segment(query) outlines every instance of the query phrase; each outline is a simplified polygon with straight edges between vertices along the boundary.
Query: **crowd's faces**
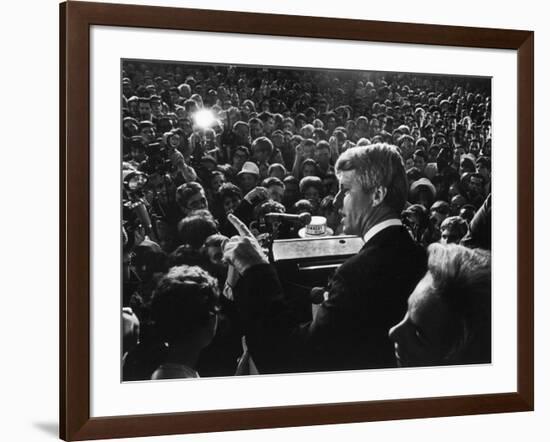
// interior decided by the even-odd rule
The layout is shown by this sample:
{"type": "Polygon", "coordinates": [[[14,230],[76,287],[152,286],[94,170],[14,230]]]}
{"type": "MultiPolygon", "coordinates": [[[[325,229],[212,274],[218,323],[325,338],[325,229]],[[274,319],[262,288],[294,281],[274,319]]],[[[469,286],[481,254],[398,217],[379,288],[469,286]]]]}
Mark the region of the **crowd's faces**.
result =
{"type": "Polygon", "coordinates": [[[216,146],[216,135],[215,131],[211,130],[206,130],[203,137],[206,150],[211,150],[215,148],[216,146]]]}
{"type": "Polygon", "coordinates": [[[143,148],[139,147],[132,147],[131,152],[131,156],[133,161],[140,163],[145,160],[146,156],[145,151],[143,148]]]}
{"type": "Polygon", "coordinates": [[[463,205],[467,202],[465,198],[460,195],[457,195],[452,198],[450,206],[451,214],[454,215],[458,215],[463,205]]]}
{"type": "Polygon", "coordinates": [[[490,172],[488,168],[483,165],[479,163],[476,166],[476,172],[483,176],[483,177],[487,182],[490,181],[490,172]]]}
{"type": "Polygon", "coordinates": [[[138,102],[134,100],[129,100],[127,104],[129,114],[134,117],[139,117],[139,111],[138,102]]]}
{"type": "Polygon", "coordinates": [[[223,175],[217,174],[212,178],[210,185],[211,189],[216,193],[219,189],[225,182],[226,181],[223,175]]]}
{"type": "Polygon", "coordinates": [[[314,159],[321,168],[321,169],[325,170],[329,167],[330,163],[331,156],[330,151],[329,149],[323,149],[325,148],[321,149],[316,149],[314,152],[314,159]]]}
{"type": "Polygon", "coordinates": [[[420,155],[413,155],[413,166],[419,169],[421,173],[423,173],[426,165],[426,162],[424,158],[420,155]]]}
{"type": "Polygon", "coordinates": [[[400,149],[404,160],[410,159],[415,149],[414,143],[412,140],[406,139],[401,143],[400,149]]]}
{"type": "Polygon", "coordinates": [[[417,215],[413,213],[407,213],[405,216],[405,221],[406,227],[411,237],[416,242],[419,238],[420,226],[420,222],[417,215]]]}
{"type": "Polygon", "coordinates": [[[139,115],[142,120],[151,120],[151,104],[148,102],[139,102],[138,105],[138,109],[139,115]]]}
{"type": "Polygon", "coordinates": [[[185,136],[188,138],[193,132],[193,126],[190,120],[186,118],[185,119],[179,120],[178,125],[183,131],[185,136]]]}
{"type": "Polygon", "coordinates": [[[441,232],[440,243],[445,244],[456,244],[460,242],[461,236],[456,230],[449,227],[446,227],[442,229],[441,228],[441,232]]]}
{"type": "Polygon", "coordinates": [[[327,132],[329,135],[333,133],[334,129],[337,127],[337,123],[336,118],[331,116],[327,120],[326,127],[327,125],[327,132]]]}
{"type": "Polygon", "coordinates": [[[244,125],[238,125],[236,128],[235,134],[237,138],[237,142],[242,144],[246,144],[249,143],[250,139],[250,130],[248,126],[244,125]]]}
{"type": "Polygon", "coordinates": [[[469,190],[472,195],[481,195],[483,192],[483,179],[478,177],[472,176],[469,181],[469,190]]]}
{"type": "Polygon", "coordinates": [[[264,123],[263,131],[266,136],[270,136],[273,131],[275,127],[275,119],[271,117],[268,117],[264,123]]]}
{"type": "Polygon", "coordinates": [[[248,173],[242,173],[239,177],[239,183],[240,187],[244,194],[248,193],[251,190],[256,186],[258,179],[256,175],[248,173]]]}
{"type": "Polygon", "coordinates": [[[293,134],[295,130],[295,126],[293,122],[291,121],[285,121],[283,125],[283,130],[292,132],[293,134]]]}
{"type": "Polygon", "coordinates": [[[363,236],[367,229],[368,223],[374,207],[373,205],[372,192],[366,193],[357,179],[354,171],[344,171],[339,176],[340,185],[339,190],[335,198],[335,207],[341,207],[343,232],[348,235],[352,235],[363,236]]]}
{"type": "Polygon", "coordinates": [[[259,164],[262,164],[267,162],[269,158],[269,153],[267,150],[261,149],[255,149],[253,152],[253,160],[259,164]]]}
{"type": "Polygon", "coordinates": [[[208,209],[208,202],[204,192],[201,190],[189,198],[185,207],[187,213],[196,210],[208,209]]]}
{"type": "Polygon", "coordinates": [[[311,164],[306,164],[305,166],[304,164],[302,171],[302,175],[303,177],[312,176],[317,176],[317,169],[315,165],[311,164]]]}
{"type": "Polygon", "coordinates": [[[272,136],[271,140],[275,148],[282,148],[285,142],[284,135],[280,134],[281,133],[277,133],[272,136]]]}
{"type": "Polygon", "coordinates": [[[236,150],[233,155],[232,164],[232,166],[235,170],[237,172],[241,170],[243,165],[247,161],[248,157],[245,152],[238,150],[236,150]]]}
{"type": "Polygon", "coordinates": [[[446,150],[442,149],[441,149],[437,156],[436,161],[438,170],[441,171],[450,166],[451,159],[449,154],[446,150]]]}
{"type": "Polygon", "coordinates": [[[282,204],[285,192],[285,188],[278,185],[272,185],[267,188],[268,192],[269,198],[282,204]]]}
{"type": "Polygon", "coordinates": [[[473,155],[477,157],[479,155],[481,147],[480,144],[481,143],[477,140],[472,140],[469,145],[469,152],[473,154],[473,155]]]}
{"type": "Polygon", "coordinates": [[[329,178],[323,178],[322,180],[323,186],[325,193],[325,195],[330,195],[335,196],[338,192],[339,184],[337,178],[332,176],[327,177],[329,178]]]}
{"type": "Polygon", "coordinates": [[[445,357],[449,352],[453,341],[454,331],[452,327],[451,315],[449,309],[442,301],[433,288],[433,280],[429,271],[418,284],[408,300],[408,308],[403,320],[389,330],[389,338],[394,342],[395,354],[398,366],[429,366],[443,363],[445,357]]]}
{"type": "Polygon", "coordinates": [[[314,127],[311,125],[306,125],[302,127],[300,131],[303,138],[305,139],[312,138],[313,136],[314,127]]]}
{"type": "Polygon", "coordinates": [[[454,156],[453,161],[455,165],[460,165],[462,156],[466,153],[464,148],[462,147],[456,147],[454,152],[454,156]]]}
{"type": "Polygon", "coordinates": [[[302,196],[306,199],[312,204],[314,208],[318,208],[320,201],[320,196],[319,191],[316,187],[312,186],[305,188],[302,196]]]}
{"type": "Polygon", "coordinates": [[[138,134],[139,129],[135,123],[131,121],[125,121],[123,124],[123,130],[125,135],[129,138],[138,134]]]}
{"type": "Polygon", "coordinates": [[[298,200],[299,196],[299,187],[298,183],[285,183],[285,188],[283,196],[283,200],[284,204],[287,208],[291,206],[298,200]]]}
{"type": "Polygon", "coordinates": [[[261,124],[257,123],[253,123],[251,124],[250,125],[250,131],[252,139],[255,139],[264,135],[263,128],[261,124]]]}
{"type": "Polygon", "coordinates": [[[140,131],[140,135],[144,140],[147,143],[151,143],[155,140],[156,136],[155,129],[151,126],[146,126],[140,131]]]}
{"type": "Polygon", "coordinates": [[[313,158],[314,154],[315,145],[311,143],[302,143],[302,153],[303,159],[312,158],[313,158]]]}
{"type": "Polygon", "coordinates": [[[228,196],[223,199],[223,204],[222,202],[224,212],[226,215],[234,212],[240,203],[242,199],[237,196],[228,196]]]}
{"type": "Polygon", "coordinates": [[[372,119],[369,124],[370,132],[371,137],[380,133],[380,123],[378,119],[372,119]]]}
{"type": "Polygon", "coordinates": [[[444,221],[447,216],[448,215],[444,213],[435,208],[434,208],[430,210],[430,222],[434,228],[434,229],[439,230],[442,222],[444,221]]]}
{"type": "Polygon", "coordinates": [[[151,112],[153,116],[158,117],[162,115],[162,105],[160,101],[158,100],[152,100],[150,104],[151,104],[151,112]]]}

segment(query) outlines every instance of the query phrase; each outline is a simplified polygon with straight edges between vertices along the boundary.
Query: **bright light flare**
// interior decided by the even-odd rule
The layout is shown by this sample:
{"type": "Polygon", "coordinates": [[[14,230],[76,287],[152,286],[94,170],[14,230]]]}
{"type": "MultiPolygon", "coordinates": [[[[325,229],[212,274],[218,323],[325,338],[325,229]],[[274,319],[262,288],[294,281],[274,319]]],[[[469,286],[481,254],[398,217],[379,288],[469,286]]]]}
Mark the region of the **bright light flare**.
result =
{"type": "Polygon", "coordinates": [[[195,125],[200,128],[204,129],[212,127],[215,121],[215,117],[213,112],[208,109],[201,109],[194,114],[193,118],[195,125]]]}

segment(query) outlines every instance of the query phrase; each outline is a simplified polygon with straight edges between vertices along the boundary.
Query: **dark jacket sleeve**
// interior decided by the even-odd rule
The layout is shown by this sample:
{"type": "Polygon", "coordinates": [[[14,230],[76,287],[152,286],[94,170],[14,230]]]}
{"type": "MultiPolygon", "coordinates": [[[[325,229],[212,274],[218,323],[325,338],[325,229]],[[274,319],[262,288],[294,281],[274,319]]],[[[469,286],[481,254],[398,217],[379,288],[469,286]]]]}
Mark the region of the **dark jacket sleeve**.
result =
{"type": "Polygon", "coordinates": [[[278,373],[334,369],[341,366],[342,360],[346,355],[349,342],[346,338],[352,334],[353,323],[347,319],[353,315],[352,288],[338,274],[333,278],[328,289],[328,299],[320,305],[312,321],[300,324],[297,317],[290,308],[283,293],[276,271],[271,265],[266,264],[253,267],[246,271],[235,288],[235,298],[243,324],[248,347],[253,358],[261,373],[278,373]]]}

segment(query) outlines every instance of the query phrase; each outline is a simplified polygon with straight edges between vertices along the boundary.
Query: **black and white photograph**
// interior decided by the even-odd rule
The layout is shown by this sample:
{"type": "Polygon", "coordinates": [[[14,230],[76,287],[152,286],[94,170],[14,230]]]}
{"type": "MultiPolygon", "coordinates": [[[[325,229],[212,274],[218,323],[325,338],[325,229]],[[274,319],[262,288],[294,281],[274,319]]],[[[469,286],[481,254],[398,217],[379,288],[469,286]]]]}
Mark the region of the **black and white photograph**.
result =
{"type": "Polygon", "coordinates": [[[454,366],[492,363],[491,218],[492,78],[419,73],[193,63],[188,61],[123,59],[121,63],[121,267],[122,277],[121,378],[123,382],[175,379],[454,366]]]}

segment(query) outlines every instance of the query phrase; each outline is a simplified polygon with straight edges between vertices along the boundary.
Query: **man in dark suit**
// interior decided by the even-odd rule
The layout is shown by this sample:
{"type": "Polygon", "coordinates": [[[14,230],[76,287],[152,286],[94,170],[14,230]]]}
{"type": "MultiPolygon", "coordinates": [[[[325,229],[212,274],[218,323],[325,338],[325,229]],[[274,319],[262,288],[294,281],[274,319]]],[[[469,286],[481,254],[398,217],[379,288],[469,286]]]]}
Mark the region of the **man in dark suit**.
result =
{"type": "Polygon", "coordinates": [[[426,271],[426,256],[424,250],[415,244],[398,217],[405,205],[408,187],[402,159],[396,147],[384,143],[347,149],[336,162],[336,172],[341,186],[335,202],[342,207],[344,234],[363,236],[365,244],[359,253],[348,260],[338,268],[312,321],[303,325],[297,322],[287,304],[274,268],[269,264],[258,243],[239,219],[231,215],[230,220],[240,234],[225,245],[225,259],[232,264],[241,276],[234,290],[236,304],[242,316],[248,348],[261,373],[269,373],[378,368],[396,366],[393,347],[388,337],[389,328],[404,315],[408,296],[426,271]]]}

